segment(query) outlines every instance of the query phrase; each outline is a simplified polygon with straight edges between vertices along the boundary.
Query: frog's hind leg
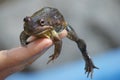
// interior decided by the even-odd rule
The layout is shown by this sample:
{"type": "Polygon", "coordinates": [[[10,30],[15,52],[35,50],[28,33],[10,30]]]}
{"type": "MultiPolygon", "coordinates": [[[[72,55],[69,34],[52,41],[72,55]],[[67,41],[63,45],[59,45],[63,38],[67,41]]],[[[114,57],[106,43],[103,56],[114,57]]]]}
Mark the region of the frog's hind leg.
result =
{"type": "Polygon", "coordinates": [[[71,40],[76,42],[78,47],[82,53],[82,55],[85,61],[85,73],[87,73],[87,77],[88,77],[90,73],[91,77],[92,79],[92,76],[94,67],[95,68],[99,69],[93,64],[93,62],[89,56],[86,49],[86,45],[84,41],[78,37],[76,33],[73,28],[69,25],[68,25],[66,29],[68,32],[68,33],[67,37],[71,40]]]}
{"type": "Polygon", "coordinates": [[[54,42],[55,47],[54,50],[54,55],[53,53],[50,57],[49,55],[50,60],[47,62],[47,64],[52,61],[53,61],[58,58],[58,57],[60,54],[62,47],[62,40],[54,42]]]}

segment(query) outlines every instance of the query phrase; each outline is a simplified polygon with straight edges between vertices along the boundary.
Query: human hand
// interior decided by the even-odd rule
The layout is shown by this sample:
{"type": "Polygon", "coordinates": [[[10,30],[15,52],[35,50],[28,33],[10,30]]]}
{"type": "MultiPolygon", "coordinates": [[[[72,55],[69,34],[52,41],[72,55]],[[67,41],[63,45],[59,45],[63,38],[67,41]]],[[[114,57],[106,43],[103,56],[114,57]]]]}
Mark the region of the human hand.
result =
{"type": "MultiPolygon", "coordinates": [[[[33,42],[32,42],[25,47],[19,47],[8,50],[4,50],[0,51],[0,80],[3,80],[8,76],[16,72],[23,70],[24,68],[32,63],[44,53],[45,53],[46,50],[51,46],[52,46],[53,43],[52,40],[51,40],[47,38],[43,38],[38,40],[37,40],[33,42]]],[[[61,32],[60,36],[59,34],[60,38],[66,37],[65,36],[67,35],[67,31],[65,30],[62,32],[61,32]]]]}

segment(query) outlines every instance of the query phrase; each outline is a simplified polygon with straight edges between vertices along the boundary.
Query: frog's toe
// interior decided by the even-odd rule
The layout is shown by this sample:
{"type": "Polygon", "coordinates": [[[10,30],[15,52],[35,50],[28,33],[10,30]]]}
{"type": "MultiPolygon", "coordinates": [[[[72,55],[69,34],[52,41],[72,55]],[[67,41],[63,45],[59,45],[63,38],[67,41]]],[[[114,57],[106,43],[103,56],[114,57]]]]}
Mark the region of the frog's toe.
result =
{"type": "Polygon", "coordinates": [[[54,54],[50,56],[49,55],[50,60],[48,60],[47,64],[51,62],[52,61],[53,61],[58,58],[59,55],[58,54],[54,54]]]}
{"type": "Polygon", "coordinates": [[[25,46],[26,48],[27,44],[26,42],[22,42],[21,44],[24,48],[25,46]]]}
{"type": "Polygon", "coordinates": [[[21,44],[23,47],[27,47],[27,45],[31,42],[22,42],[21,44]]]}
{"type": "Polygon", "coordinates": [[[86,63],[85,68],[85,72],[87,75],[88,78],[90,75],[91,79],[93,74],[94,69],[99,69],[99,68],[95,66],[91,60],[90,61],[86,63]]]}

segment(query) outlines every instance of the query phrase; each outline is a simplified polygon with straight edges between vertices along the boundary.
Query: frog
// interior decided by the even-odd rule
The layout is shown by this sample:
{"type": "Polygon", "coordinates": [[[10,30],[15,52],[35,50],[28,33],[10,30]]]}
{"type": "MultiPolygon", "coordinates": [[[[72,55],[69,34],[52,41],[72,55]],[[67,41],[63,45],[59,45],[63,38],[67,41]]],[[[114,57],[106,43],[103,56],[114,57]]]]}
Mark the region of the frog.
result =
{"type": "Polygon", "coordinates": [[[95,66],[92,60],[88,54],[87,50],[87,46],[84,40],[78,37],[77,33],[75,31],[71,25],[67,23],[60,11],[58,9],[51,7],[43,7],[43,8],[34,13],[32,16],[27,16],[23,19],[24,23],[23,28],[24,26],[24,30],[21,32],[20,37],[20,42],[22,46],[25,46],[29,44],[31,42],[27,42],[27,40],[30,36],[34,36],[38,39],[43,38],[48,38],[52,40],[55,47],[54,48],[54,52],[53,54],[49,56],[49,60],[48,60],[47,64],[52,61],[53,61],[58,58],[61,52],[62,48],[62,39],[60,39],[59,34],[64,30],[68,31],[67,32],[67,36],[66,37],[72,41],[73,41],[77,44],[78,48],[82,54],[83,58],[85,62],[85,72],[87,75],[88,78],[90,75],[91,79],[93,74],[94,69],[99,69],[99,68],[95,66]]]}

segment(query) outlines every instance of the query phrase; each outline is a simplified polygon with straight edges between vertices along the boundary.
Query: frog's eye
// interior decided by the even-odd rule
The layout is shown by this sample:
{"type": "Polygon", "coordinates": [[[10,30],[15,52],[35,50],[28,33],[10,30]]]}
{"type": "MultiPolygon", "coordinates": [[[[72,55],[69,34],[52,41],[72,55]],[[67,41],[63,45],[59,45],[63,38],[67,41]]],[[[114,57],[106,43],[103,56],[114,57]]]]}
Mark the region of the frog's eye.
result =
{"type": "Polygon", "coordinates": [[[38,21],[41,26],[44,26],[45,24],[45,23],[44,19],[41,19],[38,21]]]}

